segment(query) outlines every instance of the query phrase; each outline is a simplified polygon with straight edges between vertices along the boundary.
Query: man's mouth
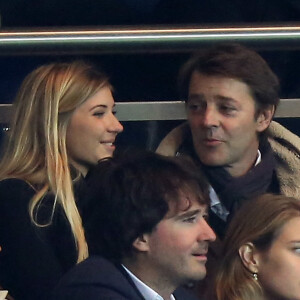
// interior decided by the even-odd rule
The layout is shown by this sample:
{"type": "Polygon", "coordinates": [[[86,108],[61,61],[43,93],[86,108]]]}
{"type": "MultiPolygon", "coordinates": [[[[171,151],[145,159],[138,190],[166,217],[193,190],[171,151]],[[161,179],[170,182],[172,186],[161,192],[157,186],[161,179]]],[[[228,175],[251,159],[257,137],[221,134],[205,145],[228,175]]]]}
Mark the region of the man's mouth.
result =
{"type": "Polygon", "coordinates": [[[197,253],[193,253],[192,256],[194,256],[197,260],[201,261],[205,261],[206,263],[207,259],[207,252],[201,252],[197,253]]]}
{"type": "Polygon", "coordinates": [[[192,255],[196,257],[202,258],[205,259],[203,258],[207,259],[208,247],[209,246],[203,246],[203,247],[196,249],[192,252],[192,255]]]}
{"type": "Polygon", "coordinates": [[[211,138],[205,138],[202,140],[204,145],[209,146],[211,147],[220,145],[223,141],[219,139],[211,138]]]}

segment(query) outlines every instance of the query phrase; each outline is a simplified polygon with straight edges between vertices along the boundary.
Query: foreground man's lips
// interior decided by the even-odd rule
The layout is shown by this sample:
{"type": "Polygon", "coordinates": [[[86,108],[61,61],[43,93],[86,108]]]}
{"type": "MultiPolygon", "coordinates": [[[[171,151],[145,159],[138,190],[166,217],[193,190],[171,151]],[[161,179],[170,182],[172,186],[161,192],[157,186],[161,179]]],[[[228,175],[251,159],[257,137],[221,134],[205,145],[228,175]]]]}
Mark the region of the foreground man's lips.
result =
{"type": "Polygon", "coordinates": [[[206,253],[201,253],[197,254],[193,254],[193,255],[197,260],[201,261],[205,261],[206,262],[207,261],[207,257],[206,253]]]}

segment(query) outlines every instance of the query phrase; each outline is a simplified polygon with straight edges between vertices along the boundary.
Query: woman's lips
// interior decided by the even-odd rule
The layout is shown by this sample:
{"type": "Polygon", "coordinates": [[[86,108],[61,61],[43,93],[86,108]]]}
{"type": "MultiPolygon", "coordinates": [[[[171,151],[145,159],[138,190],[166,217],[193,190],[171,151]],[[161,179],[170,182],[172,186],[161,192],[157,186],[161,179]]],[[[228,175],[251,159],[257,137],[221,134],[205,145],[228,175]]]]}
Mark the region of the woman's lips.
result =
{"type": "Polygon", "coordinates": [[[104,146],[104,147],[110,151],[114,151],[116,147],[115,148],[114,141],[104,141],[99,143],[104,146]]]}

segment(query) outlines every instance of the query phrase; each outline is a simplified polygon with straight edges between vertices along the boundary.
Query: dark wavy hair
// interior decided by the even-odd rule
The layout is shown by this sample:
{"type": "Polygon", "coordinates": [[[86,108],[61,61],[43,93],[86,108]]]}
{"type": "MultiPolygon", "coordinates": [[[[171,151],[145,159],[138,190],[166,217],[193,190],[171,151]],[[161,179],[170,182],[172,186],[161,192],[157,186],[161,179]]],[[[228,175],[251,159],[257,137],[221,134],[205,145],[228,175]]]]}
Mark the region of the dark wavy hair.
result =
{"type": "Polygon", "coordinates": [[[101,255],[113,261],[120,262],[123,257],[130,257],[133,253],[133,241],[142,234],[152,232],[158,223],[162,220],[169,210],[169,204],[178,211],[187,210],[191,204],[191,197],[196,197],[199,203],[208,204],[209,202],[207,183],[191,161],[184,158],[176,158],[166,157],[150,152],[139,151],[138,153],[132,153],[104,160],[87,176],[88,191],[84,200],[87,213],[82,214],[83,223],[90,255],[101,255]]]}
{"type": "Polygon", "coordinates": [[[264,59],[256,52],[241,45],[233,43],[234,44],[220,44],[213,47],[194,54],[182,67],[180,71],[178,80],[180,95],[187,102],[189,85],[192,74],[196,71],[206,75],[219,76],[231,78],[239,80],[247,85],[256,103],[256,116],[263,109],[273,105],[275,110],[279,103],[279,81],[277,77],[270,68],[264,59]]]}

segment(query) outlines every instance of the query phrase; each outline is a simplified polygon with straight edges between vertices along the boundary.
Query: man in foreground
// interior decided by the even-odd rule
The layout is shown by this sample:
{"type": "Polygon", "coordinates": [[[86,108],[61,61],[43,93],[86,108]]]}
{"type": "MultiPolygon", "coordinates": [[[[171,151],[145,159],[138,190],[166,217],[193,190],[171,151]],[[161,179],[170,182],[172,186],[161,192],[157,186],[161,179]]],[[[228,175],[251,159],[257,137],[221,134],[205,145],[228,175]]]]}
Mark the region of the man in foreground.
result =
{"type": "Polygon", "coordinates": [[[207,187],[204,180],[194,169],[193,164],[189,161],[173,158],[168,158],[149,152],[137,154],[129,158],[105,160],[87,178],[89,189],[86,199],[86,210],[83,214],[83,223],[91,257],[78,265],[65,276],[56,290],[53,299],[128,299],[132,300],[143,299],[186,300],[195,298],[179,287],[192,281],[202,280],[206,274],[206,262],[209,243],[215,240],[215,234],[206,222],[208,199],[207,187]]]}

